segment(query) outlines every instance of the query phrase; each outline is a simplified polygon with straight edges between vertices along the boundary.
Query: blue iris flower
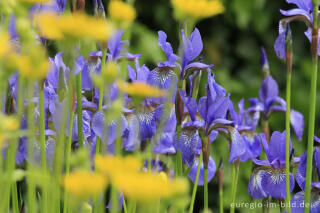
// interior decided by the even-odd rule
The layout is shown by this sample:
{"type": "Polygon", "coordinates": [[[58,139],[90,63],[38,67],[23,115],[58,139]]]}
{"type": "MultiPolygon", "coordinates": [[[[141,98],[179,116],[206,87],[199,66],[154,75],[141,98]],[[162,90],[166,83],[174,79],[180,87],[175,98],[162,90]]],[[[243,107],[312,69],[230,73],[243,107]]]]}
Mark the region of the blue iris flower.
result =
{"type": "MultiPolygon", "coordinates": [[[[265,197],[268,195],[278,199],[286,198],[286,182],[285,163],[286,132],[281,133],[276,131],[274,131],[270,139],[270,143],[268,144],[265,137],[263,133],[260,134],[261,140],[268,160],[264,160],[252,159],[256,164],[261,166],[256,169],[253,173],[251,178],[249,182],[248,191],[251,196],[258,199],[265,197]]],[[[292,191],[294,187],[294,177],[290,172],[290,191],[292,191]]],[[[290,155],[292,152],[292,145],[290,140],[290,155]]]]}

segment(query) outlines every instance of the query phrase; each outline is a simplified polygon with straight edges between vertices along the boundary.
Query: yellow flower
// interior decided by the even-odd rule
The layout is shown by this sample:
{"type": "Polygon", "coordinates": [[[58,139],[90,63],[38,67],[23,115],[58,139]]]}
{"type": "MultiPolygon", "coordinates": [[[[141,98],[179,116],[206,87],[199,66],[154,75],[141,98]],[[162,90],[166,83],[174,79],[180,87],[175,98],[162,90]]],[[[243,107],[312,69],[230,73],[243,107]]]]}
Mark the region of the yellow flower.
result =
{"type": "Polygon", "coordinates": [[[16,56],[11,56],[14,58],[10,59],[13,61],[11,63],[15,62],[19,72],[21,75],[29,79],[38,80],[45,78],[49,68],[49,61],[44,58],[38,57],[40,58],[32,57],[29,55],[18,55],[16,56]]]}
{"type": "Polygon", "coordinates": [[[61,40],[69,37],[78,39],[83,38],[88,38],[96,40],[103,41],[108,40],[112,34],[112,27],[110,23],[105,19],[92,17],[82,13],[66,14],[58,16],[53,13],[43,12],[36,15],[34,19],[35,23],[39,28],[43,36],[44,36],[50,39],[61,40]]]}
{"type": "Polygon", "coordinates": [[[109,8],[108,9],[110,18],[117,21],[127,22],[128,23],[133,22],[136,17],[136,12],[134,8],[129,4],[122,1],[115,0],[111,0],[109,4],[109,8]]]}
{"type": "Polygon", "coordinates": [[[105,176],[102,175],[97,173],[93,173],[86,171],[77,171],[67,175],[63,178],[63,185],[66,191],[71,194],[79,198],[87,198],[97,196],[105,189],[107,185],[107,181],[105,177],[105,176]]]}
{"type": "Polygon", "coordinates": [[[173,5],[176,10],[176,17],[182,20],[186,18],[192,18],[196,20],[201,19],[207,18],[224,12],[224,7],[221,3],[220,0],[171,0],[171,1],[173,5]]]}
{"type": "Polygon", "coordinates": [[[3,116],[2,118],[1,116],[2,128],[3,130],[8,131],[14,131],[18,129],[19,128],[19,124],[18,120],[12,117],[7,116],[3,116]]]}
{"type": "Polygon", "coordinates": [[[117,84],[120,90],[129,94],[130,95],[134,96],[147,97],[160,97],[168,95],[166,94],[168,93],[164,90],[153,87],[145,83],[141,82],[129,83],[129,84],[122,81],[117,81],[117,84]]]}
{"type": "Polygon", "coordinates": [[[177,179],[170,181],[163,173],[159,174],[154,174],[150,172],[143,172],[141,173],[126,173],[118,174],[116,178],[114,178],[112,183],[116,186],[115,187],[124,193],[124,195],[131,199],[133,199],[142,202],[150,202],[155,201],[159,199],[169,198],[175,196],[182,195],[188,193],[189,187],[188,183],[186,179],[177,179]]]}
{"type": "Polygon", "coordinates": [[[117,156],[108,155],[104,156],[98,155],[95,158],[95,168],[99,171],[111,177],[111,178],[115,177],[115,175],[120,173],[120,174],[137,172],[142,166],[142,162],[132,156],[121,157],[117,156]]]}
{"type": "Polygon", "coordinates": [[[5,56],[13,49],[12,46],[10,42],[10,38],[8,34],[9,33],[4,32],[0,32],[0,58],[4,57],[5,56]]]}

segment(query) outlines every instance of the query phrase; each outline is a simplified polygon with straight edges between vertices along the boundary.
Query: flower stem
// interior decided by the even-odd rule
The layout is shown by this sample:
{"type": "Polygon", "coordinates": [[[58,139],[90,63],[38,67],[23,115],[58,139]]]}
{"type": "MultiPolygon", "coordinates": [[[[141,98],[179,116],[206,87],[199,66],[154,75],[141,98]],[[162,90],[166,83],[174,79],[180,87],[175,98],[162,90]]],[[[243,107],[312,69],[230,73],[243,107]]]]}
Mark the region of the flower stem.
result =
{"type": "Polygon", "coordinates": [[[319,7],[318,9],[319,0],[313,0],[313,18],[312,41],[311,47],[312,57],[312,61],[313,67],[312,65],[311,84],[310,94],[309,111],[308,136],[307,162],[306,174],[305,197],[305,208],[303,212],[308,213],[310,208],[311,188],[312,169],[313,155],[314,128],[315,118],[316,96],[317,82],[318,60],[318,15],[319,7]]]}
{"type": "Polygon", "coordinates": [[[234,176],[232,184],[232,197],[231,204],[232,204],[230,209],[230,213],[234,213],[235,211],[235,204],[236,194],[238,182],[239,171],[240,159],[237,159],[233,166],[233,172],[234,176]]]}
{"type": "MultiPolygon", "coordinates": [[[[46,172],[46,150],[45,131],[45,117],[44,98],[44,83],[42,80],[39,84],[39,101],[40,121],[40,141],[41,161],[41,165],[43,172],[46,172]]],[[[42,200],[42,212],[47,212],[47,196],[46,183],[44,183],[45,185],[43,186],[42,197],[41,202],[42,200]]]]}
{"type": "Polygon", "coordinates": [[[12,182],[12,189],[11,187],[12,195],[12,199],[13,213],[19,213],[19,205],[18,201],[17,186],[15,181],[13,184],[12,182]]]}
{"type": "Polygon", "coordinates": [[[193,211],[194,205],[196,194],[198,183],[199,177],[202,161],[203,154],[202,151],[201,151],[198,162],[198,164],[196,176],[193,187],[192,196],[190,205],[189,209],[189,213],[192,213],[193,211]]]}
{"type": "Polygon", "coordinates": [[[27,204],[29,212],[36,212],[36,203],[35,184],[32,176],[33,172],[33,168],[32,164],[34,163],[34,157],[33,153],[35,137],[34,136],[35,132],[34,113],[34,105],[32,101],[33,99],[33,81],[29,81],[28,84],[27,92],[28,94],[27,99],[28,103],[27,112],[28,137],[28,160],[29,160],[27,168],[28,173],[27,182],[28,187],[27,194],[27,204]]]}
{"type": "Polygon", "coordinates": [[[81,71],[76,77],[76,84],[77,102],[77,109],[78,133],[78,140],[79,148],[82,148],[83,146],[83,126],[82,109],[82,86],[81,71]]]}
{"type": "Polygon", "coordinates": [[[207,179],[208,175],[208,168],[204,168],[204,212],[207,212],[208,210],[208,183],[207,179]]]}
{"type": "Polygon", "coordinates": [[[287,213],[291,213],[290,202],[290,123],[291,93],[291,85],[292,65],[292,40],[291,31],[289,25],[287,25],[286,46],[286,59],[287,75],[286,96],[286,148],[286,201],[285,199],[287,213]]]}
{"type": "MultiPolygon", "coordinates": [[[[73,122],[69,122],[69,136],[66,149],[65,166],[65,175],[69,174],[70,168],[70,162],[71,152],[72,140],[73,122]]],[[[68,207],[69,207],[68,203],[68,199],[67,192],[64,192],[64,200],[63,213],[67,213],[68,211],[68,207]]],[[[70,109],[70,121],[74,121],[73,120],[74,115],[73,110],[70,109]]]]}
{"type": "Polygon", "coordinates": [[[224,202],[223,197],[223,172],[222,168],[219,168],[218,172],[219,190],[219,212],[222,213],[223,213],[224,210],[223,209],[224,202]]]}

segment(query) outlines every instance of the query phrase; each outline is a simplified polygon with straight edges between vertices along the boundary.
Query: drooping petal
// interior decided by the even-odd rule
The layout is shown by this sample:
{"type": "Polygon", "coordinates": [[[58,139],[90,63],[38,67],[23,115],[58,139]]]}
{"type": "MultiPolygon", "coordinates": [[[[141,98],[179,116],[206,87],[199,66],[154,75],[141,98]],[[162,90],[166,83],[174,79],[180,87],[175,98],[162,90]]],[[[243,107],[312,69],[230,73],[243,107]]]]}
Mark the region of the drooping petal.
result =
{"type": "Polygon", "coordinates": [[[246,149],[246,146],[244,142],[242,137],[236,129],[232,129],[230,132],[231,137],[230,154],[229,159],[229,163],[233,162],[238,158],[245,153],[246,149]]]}
{"type": "MultiPolygon", "coordinates": [[[[281,199],[286,197],[286,176],[285,171],[277,170],[269,170],[264,172],[262,176],[261,183],[263,190],[269,195],[275,198],[280,199],[281,199]]],[[[290,184],[290,191],[291,193],[294,187],[294,179],[292,174],[291,173],[289,178],[290,184]]]]}
{"type": "Polygon", "coordinates": [[[261,199],[265,197],[267,197],[267,195],[263,189],[261,183],[262,185],[261,179],[262,181],[262,176],[263,176],[265,172],[264,170],[261,170],[256,173],[252,173],[248,186],[248,192],[250,195],[252,197],[256,199],[261,199]]]}
{"type": "MultiPolygon", "coordinates": [[[[292,213],[304,213],[305,201],[304,191],[301,191],[294,195],[291,200],[291,207],[292,213]]],[[[319,192],[315,191],[310,192],[312,193],[311,196],[310,213],[316,213],[320,212],[320,197],[319,192]]]]}
{"type": "MultiPolygon", "coordinates": [[[[213,157],[209,157],[208,168],[207,172],[208,171],[207,181],[208,183],[211,181],[215,174],[216,170],[216,166],[215,161],[211,158],[213,157]]],[[[192,180],[193,184],[196,178],[197,168],[199,164],[199,159],[196,159],[188,175],[189,177],[192,180]]],[[[201,161],[200,173],[199,174],[198,185],[201,185],[201,187],[204,183],[204,169],[202,159],[200,159],[201,161]]]]}
{"type": "Polygon", "coordinates": [[[188,163],[190,165],[193,163],[194,157],[196,153],[198,145],[200,142],[200,138],[197,131],[193,130],[186,130],[181,132],[178,142],[178,149],[181,151],[182,155],[182,159],[184,163],[188,163]]]}

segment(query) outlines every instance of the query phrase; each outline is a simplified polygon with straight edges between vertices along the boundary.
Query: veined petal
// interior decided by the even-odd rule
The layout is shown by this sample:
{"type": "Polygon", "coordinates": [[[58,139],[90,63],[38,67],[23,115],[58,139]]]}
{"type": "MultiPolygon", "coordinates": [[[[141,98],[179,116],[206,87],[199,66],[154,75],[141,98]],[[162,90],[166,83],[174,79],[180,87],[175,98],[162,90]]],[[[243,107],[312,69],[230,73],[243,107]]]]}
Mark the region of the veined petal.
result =
{"type": "Polygon", "coordinates": [[[186,130],[181,132],[178,142],[178,149],[181,151],[182,155],[182,159],[184,163],[188,163],[190,165],[193,163],[194,157],[196,153],[198,145],[200,142],[200,138],[197,131],[193,130],[186,130]]]}
{"type": "MultiPolygon", "coordinates": [[[[261,183],[263,190],[269,195],[275,198],[280,199],[287,197],[286,196],[286,175],[284,170],[280,170],[276,169],[278,170],[273,170],[265,171],[262,176],[261,183]]],[[[290,172],[290,178],[289,176],[290,184],[290,191],[291,193],[294,187],[294,179],[292,174],[290,172]]]]}
{"type": "Polygon", "coordinates": [[[264,170],[260,170],[256,173],[252,173],[248,186],[248,192],[250,195],[252,197],[256,199],[261,199],[265,197],[267,197],[267,195],[263,189],[261,183],[262,185],[262,176],[263,176],[265,172],[264,170]]]}

